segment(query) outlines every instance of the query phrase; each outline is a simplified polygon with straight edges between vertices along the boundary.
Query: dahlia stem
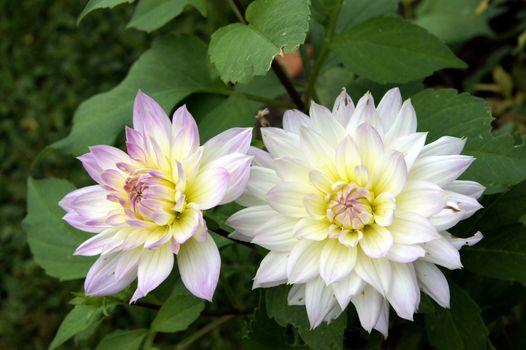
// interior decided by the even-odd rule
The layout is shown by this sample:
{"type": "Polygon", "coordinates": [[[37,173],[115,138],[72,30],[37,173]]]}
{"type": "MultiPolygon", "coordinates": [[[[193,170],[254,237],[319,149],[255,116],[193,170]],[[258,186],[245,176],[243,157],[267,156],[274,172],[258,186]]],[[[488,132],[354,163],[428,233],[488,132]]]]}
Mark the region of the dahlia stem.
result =
{"type": "MultiPolygon", "coordinates": [[[[300,95],[296,90],[294,86],[288,76],[277,61],[273,60],[271,67],[274,72],[279,80],[284,87],[295,106],[299,109],[303,109],[304,105],[300,95]]],[[[238,0],[230,0],[231,6],[235,8],[234,11],[236,15],[241,22],[246,25],[248,24],[245,17],[245,9],[242,3],[238,0]]]]}
{"type": "Polygon", "coordinates": [[[173,350],[182,350],[187,348],[200,338],[221,325],[234,317],[234,315],[225,315],[211,322],[207,325],[181,341],[173,350]]]}
{"type": "Polygon", "coordinates": [[[336,1],[336,3],[334,8],[330,15],[329,24],[327,28],[322,47],[312,69],[310,78],[309,78],[307,86],[305,90],[304,99],[305,103],[304,107],[304,111],[308,111],[313,96],[315,92],[315,85],[322,67],[329,53],[335,31],[337,21],[341,8],[342,0],[336,1]]]}

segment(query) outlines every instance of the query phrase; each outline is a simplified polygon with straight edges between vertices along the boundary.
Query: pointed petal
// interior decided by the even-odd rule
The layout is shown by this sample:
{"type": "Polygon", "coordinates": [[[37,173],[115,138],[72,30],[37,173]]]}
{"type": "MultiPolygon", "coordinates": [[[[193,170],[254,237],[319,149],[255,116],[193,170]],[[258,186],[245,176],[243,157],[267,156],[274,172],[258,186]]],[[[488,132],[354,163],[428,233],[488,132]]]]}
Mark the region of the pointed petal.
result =
{"type": "Polygon", "coordinates": [[[189,154],[194,153],[200,145],[199,133],[196,122],[187,109],[185,104],[175,111],[172,119],[171,136],[171,157],[172,161],[176,160],[181,161],[186,158],[189,154]]]}
{"type": "Polygon", "coordinates": [[[131,302],[133,302],[145,296],[151,291],[161,284],[169,275],[172,270],[174,261],[174,255],[167,244],[156,250],[144,250],[140,259],[138,270],[138,284],[137,289],[132,297],[131,302]]]}
{"type": "Polygon", "coordinates": [[[201,210],[206,210],[214,207],[220,203],[224,197],[228,186],[229,176],[228,172],[223,168],[218,167],[206,170],[199,173],[192,183],[188,185],[186,192],[187,194],[187,201],[191,203],[197,203],[201,210]]]}
{"type": "Polygon", "coordinates": [[[317,279],[307,282],[305,288],[305,304],[311,329],[317,327],[324,320],[335,304],[335,300],[331,288],[326,286],[324,282],[319,277],[317,279]]]}
{"type": "Polygon", "coordinates": [[[415,213],[425,217],[429,217],[441,211],[446,206],[446,194],[443,189],[431,182],[427,181],[407,181],[403,191],[397,196],[396,201],[398,210],[415,213]]]}
{"type": "Polygon", "coordinates": [[[300,240],[306,239],[307,240],[321,241],[327,238],[330,223],[324,219],[320,220],[314,219],[310,217],[304,217],[296,223],[293,229],[294,237],[300,240]]]}
{"type": "Polygon", "coordinates": [[[410,134],[397,138],[390,143],[388,147],[394,150],[398,151],[403,154],[407,169],[410,170],[417,158],[420,154],[424,146],[427,135],[427,133],[423,133],[419,132],[410,134]]]}
{"type": "Polygon", "coordinates": [[[358,102],[354,111],[347,126],[346,130],[348,134],[355,135],[357,129],[360,125],[364,123],[376,129],[379,133],[383,134],[383,128],[377,111],[375,107],[374,100],[371,94],[368,91],[358,102]]]}
{"type": "Polygon", "coordinates": [[[341,309],[345,309],[351,300],[351,298],[363,289],[365,285],[363,280],[355,273],[350,273],[345,277],[338,281],[332,284],[333,291],[341,309]]]}
{"type": "Polygon", "coordinates": [[[358,147],[354,142],[350,136],[347,136],[339,143],[336,149],[336,153],[335,157],[336,167],[338,174],[343,180],[348,181],[352,181],[355,177],[355,168],[361,164],[361,158],[360,153],[358,147]]]}
{"type": "Polygon", "coordinates": [[[267,194],[273,186],[281,182],[280,178],[276,174],[274,170],[258,166],[252,166],[250,172],[250,177],[245,191],[241,197],[237,199],[238,203],[245,206],[262,205],[266,205],[267,194]]]}
{"type": "Polygon", "coordinates": [[[400,109],[402,104],[402,99],[399,88],[392,88],[386,92],[376,108],[381,122],[383,126],[383,129],[387,132],[391,128],[400,109]]]}
{"type": "Polygon", "coordinates": [[[294,284],[289,291],[287,299],[288,305],[305,305],[305,284],[294,284]]]}
{"type": "Polygon", "coordinates": [[[305,187],[293,182],[283,182],[276,185],[268,192],[266,197],[269,205],[278,212],[286,216],[293,217],[304,217],[308,215],[303,204],[303,201],[306,194],[305,191],[305,187]]]}
{"type": "Polygon", "coordinates": [[[459,193],[478,199],[482,195],[485,190],[485,187],[478,183],[473,181],[459,180],[455,180],[444,186],[444,189],[450,191],[459,193]]]}
{"type": "Polygon", "coordinates": [[[247,154],[252,137],[252,128],[231,128],[217,135],[206,142],[203,146],[204,147],[202,162],[205,164],[215,159],[231,153],[236,153],[247,154]]]}
{"type": "Polygon", "coordinates": [[[417,159],[410,173],[409,178],[412,180],[420,180],[429,181],[441,186],[442,186],[458,178],[471,164],[474,160],[474,158],[470,156],[460,155],[451,155],[447,156],[431,156],[417,159]]]}
{"type": "Polygon", "coordinates": [[[427,145],[422,149],[420,156],[423,157],[433,156],[454,155],[459,155],[462,151],[466,143],[466,139],[448,136],[444,136],[427,145]]]}
{"type": "Polygon", "coordinates": [[[373,328],[376,324],[380,314],[382,308],[383,302],[383,298],[373,287],[369,285],[365,285],[362,291],[355,296],[351,298],[351,300],[355,307],[359,317],[360,322],[362,326],[366,331],[370,333],[373,328]]]}
{"type": "Polygon", "coordinates": [[[256,147],[250,146],[248,152],[247,150],[247,155],[252,156],[253,158],[253,164],[259,166],[273,169],[273,159],[269,153],[263,150],[256,147]]]}
{"type": "Polygon", "coordinates": [[[393,224],[389,226],[389,230],[391,233],[394,241],[398,244],[410,244],[423,243],[435,240],[440,237],[435,227],[431,224],[429,220],[422,216],[411,212],[405,212],[397,211],[393,224]]]}
{"type": "Polygon", "coordinates": [[[325,139],[313,130],[302,127],[300,130],[300,149],[304,155],[304,159],[306,159],[313,168],[318,170],[330,177],[333,180],[337,178],[337,173],[334,162],[335,156],[335,147],[331,146],[325,139]]]}
{"type": "Polygon", "coordinates": [[[309,127],[311,124],[311,119],[307,115],[302,112],[298,110],[287,110],[283,116],[283,129],[287,131],[295,134],[299,134],[300,126],[304,126],[309,127]]]}
{"type": "Polygon", "coordinates": [[[357,249],[348,247],[339,243],[336,239],[328,239],[325,243],[320,256],[320,274],[323,280],[328,284],[338,281],[350,274],[355,265],[357,256],[357,249]]]}
{"type": "Polygon", "coordinates": [[[453,246],[458,250],[465,246],[472,246],[476,244],[482,239],[484,238],[481,232],[477,232],[472,236],[464,238],[461,238],[450,235],[446,237],[453,246]]]}
{"type": "Polygon", "coordinates": [[[319,275],[320,257],[321,251],[324,245],[320,242],[303,240],[296,243],[296,244],[291,251],[287,265],[287,272],[288,282],[292,284],[300,283],[304,283],[319,275]]]}
{"type": "Polygon", "coordinates": [[[261,129],[261,135],[266,148],[274,158],[287,156],[299,159],[303,159],[303,154],[299,147],[300,139],[298,135],[279,128],[267,127],[261,129]]]}
{"type": "Polygon", "coordinates": [[[288,253],[281,253],[270,251],[261,262],[254,279],[253,289],[258,288],[264,288],[273,287],[287,282],[287,267],[288,253]]]}
{"type": "Polygon", "coordinates": [[[444,275],[434,264],[419,261],[414,264],[418,281],[421,289],[432,298],[441,306],[446,308],[450,308],[450,292],[448,283],[444,275]]]}
{"type": "Polygon", "coordinates": [[[293,235],[293,230],[297,220],[279,215],[273,215],[267,222],[257,229],[251,242],[270,250],[274,250],[283,252],[290,251],[294,246],[297,241],[293,235]]]}
{"type": "Polygon", "coordinates": [[[425,256],[425,250],[418,245],[412,245],[394,244],[393,246],[387,255],[387,257],[389,260],[401,263],[406,263],[413,262],[424,256],[425,256]]]}
{"type": "Polygon", "coordinates": [[[312,122],[312,128],[318,132],[332,147],[335,147],[344,136],[345,134],[345,130],[343,126],[338,122],[331,112],[327,108],[316,103],[312,101],[310,108],[309,114],[311,118],[312,122]]]}
{"type": "Polygon", "coordinates": [[[394,139],[416,132],[417,128],[417,124],[416,113],[409,98],[408,98],[402,105],[399,112],[396,117],[392,125],[385,137],[386,143],[390,144],[394,139]]]}
{"type": "Polygon", "coordinates": [[[384,192],[375,198],[373,203],[374,209],[374,219],[376,224],[386,227],[392,224],[394,220],[395,213],[396,207],[396,201],[392,193],[388,192],[384,192]]]}
{"type": "Polygon", "coordinates": [[[169,119],[162,107],[152,98],[139,91],[136,96],[134,103],[133,116],[133,125],[135,130],[143,133],[143,136],[150,137],[154,139],[158,142],[162,149],[169,149],[171,124],[169,119]]]}
{"type": "Polygon", "coordinates": [[[372,170],[376,168],[376,164],[383,158],[384,150],[384,145],[380,136],[376,129],[365,123],[358,127],[356,132],[356,136],[354,140],[356,143],[360,152],[361,161],[361,165],[365,166],[368,170],[372,170]]]}
{"type": "Polygon", "coordinates": [[[226,224],[230,226],[235,229],[238,233],[253,237],[258,228],[259,228],[265,223],[272,217],[277,214],[270,206],[266,205],[261,206],[252,206],[241,210],[237,212],[230,217],[226,220],[226,224]]]}
{"type": "Polygon", "coordinates": [[[406,264],[392,263],[393,279],[393,283],[387,297],[390,303],[398,315],[402,318],[410,320],[413,320],[413,315],[420,302],[420,292],[416,278],[416,274],[412,265],[413,264],[406,264]]]}
{"type": "Polygon", "coordinates": [[[372,184],[375,193],[391,192],[395,197],[403,190],[407,179],[407,168],[403,155],[396,151],[390,151],[385,153],[380,162],[379,162],[374,170],[372,184]]]}
{"type": "Polygon", "coordinates": [[[337,97],[333,106],[332,112],[337,121],[345,128],[346,128],[355,109],[354,103],[344,88],[343,88],[341,93],[337,97]]]}
{"type": "Polygon", "coordinates": [[[359,252],[355,268],[355,271],[358,276],[367,283],[374,287],[378,292],[384,295],[389,291],[392,280],[392,276],[391,265],[388,259],[371,259],[362,252],[359,252]]]}
{"type": "Polygon", "coordinates": [[[91,267],[87,274],[84,286],[85,291],[87,295],[102,296],[111,295],[117,293],[125,288],[135,279],[137,272],[136,266],[125,275],[118,279],[116,278],[115,273],[116,265],[121,256],[122,252],[119,252],[100,256],[97,260],[91,267]]]}
{"type": "Polygon", "coordinates": [[[360,241],[360,247],[364,250],[365,254],[372,258],[378,258],[386,256],[389,250],[393,244],[393,238],[390,231],[384,227],[374,224],[367,226],[364,232],[364,237],[360,241]]]}
{"type": "Polygon", "coordinates": [[[430,242],[424,243],[423,246],[426,251],[426,256],[422,258],[422,260],[439,265],[443,266],[451,270],[454,269],[458,269],[462,267],[460,260],[460,256],[458,250],[445,238],[441,237],[430,242]]]}

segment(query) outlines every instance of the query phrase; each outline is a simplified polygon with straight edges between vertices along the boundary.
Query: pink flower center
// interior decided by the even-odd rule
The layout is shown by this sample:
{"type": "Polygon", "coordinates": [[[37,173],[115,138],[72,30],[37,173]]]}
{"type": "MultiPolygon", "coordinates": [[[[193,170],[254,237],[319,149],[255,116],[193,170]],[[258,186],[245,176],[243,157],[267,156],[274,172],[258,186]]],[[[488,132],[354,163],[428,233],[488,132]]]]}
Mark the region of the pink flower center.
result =
{"type": "Polygon", "coordinates": [[[354,184],[349,184],[330,196],[328,203],[327,216],[331,222],[343,229],[350,230],[355,230],[360,229],[374,221],[373,211],[370,203],[372,202],[373,196],[367,189],[361,188],[354,184]]]}

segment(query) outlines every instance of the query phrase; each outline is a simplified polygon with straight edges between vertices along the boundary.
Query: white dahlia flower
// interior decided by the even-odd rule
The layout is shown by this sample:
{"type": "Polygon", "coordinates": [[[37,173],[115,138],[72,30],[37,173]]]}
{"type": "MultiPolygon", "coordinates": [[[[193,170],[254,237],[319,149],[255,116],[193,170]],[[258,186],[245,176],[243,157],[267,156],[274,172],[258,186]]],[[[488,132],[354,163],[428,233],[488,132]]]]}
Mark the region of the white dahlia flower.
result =
{"type": "Polygon", "coordinates": [[[79,157],[88,173],[98,184],[76,190],[65,196],[59,204],[68,212],[64,218],[69,224],[79,229],[97,234],[76,248],[75,254],[87,256],[101,255],[88,272],[84,285],[86,294],[99,296],[117,293],[138,277],[137,288],[132,298],[132,302],[144,296],[165,280],[172,270],[176,254],[179,272],[186,288],[198,297],[211,300],[218,281],[220,266],[220,255],[212,237],[208,233],[202,212],[217,205],[233,201],[241,195],[248,181],[251,157],[246,155],[251,141],[251,129],[230,129],[216,136],[201,146],[197,126],[193,118],[184,105],[175,111],[172,123],[161,107],[151,98],[139,91],[135,101],[133,115],[133,129],[126,128],[127,153],[113,147],[102,145],[91,147],[89,153],[79,157]]]}
{"type": "Polygon", "coordinates": [[[462,268],[458,250],[464,245],[476,244],[483,236],[479,233],[468,239],[455,238],[446,231],[481,208],[477,200],[485,188],[476,182],[456,180],[474,160],[471,156],[460,155],[466,140],[447,136],[425,145],[426,133],[417,131],[416,113],[409,99],[403,102],[398,89],[391,89],[382,99],[376,108],[371,94],[365,94],[355,106],[344,90],[338,97],[332,111],[315,103],[310,107],[310,117],[298,111],[286,111],[283,120],[283,129],[270,127],[262,129],[263,140],[268,152],[252,148],[255,159],[246,193],[237,201],[248,207],[231,216],[227,222],[235,229],[231,237],[257,244],[271,251],[263,259],[254,279],[254,287],[270,287],[282,284],[292,284],[288,299],[290,305],[305,305],[311,327],[335,318],[352,302],[355,306],[362,326],[368,331],[375,328],[387,336],[389,305],[403,318],[411,320],[420,300],[420,289],[444,307],[449,307],[449,285],[437,265],[450,269],[462,268]]]}

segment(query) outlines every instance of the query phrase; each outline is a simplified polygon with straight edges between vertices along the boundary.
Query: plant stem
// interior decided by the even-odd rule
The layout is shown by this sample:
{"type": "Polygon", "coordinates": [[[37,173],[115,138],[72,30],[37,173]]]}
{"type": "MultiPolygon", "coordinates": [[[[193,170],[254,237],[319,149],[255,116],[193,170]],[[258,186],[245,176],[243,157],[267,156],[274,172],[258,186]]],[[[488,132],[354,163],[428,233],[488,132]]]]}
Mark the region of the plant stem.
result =
{"type": "Polygon", "coordinates": [[[322,47],[318,56],[314,64],[309,81],[305,90],[304,100],[305,102],[305,111],[307,111],[310,106],[311,101],[315,91],[314,90],[316,82],[324,62],[327,57],[329,53],[333,38],[334,34],[339,13],[340,13],[342,2],[342,0],[338,0],[335,5],[330,15],[329,24],[327,28],[322,47]]]}
{"type": "Polygon", "coordinates": [[[216,228],[218,229],[214,229],[213,231],[221,236],[226,238],[236,243],[236,244],[240,244],[250,248],[254,248],[254,244],[247,242],[236,240],[233,239],[229,237],[228,238],[229,232],[226,231],[220,228],[216,228]]]}
{"type": "MultiPolygon", "coordinates": [[[[271,67],[274,72],[287,92],[295,106],[299,109],[303,109],[304,104],[299,94],[294,87],[294,86],[289,78],[277,61],[273,60],[271,67]]],[[[236,13],[240,21],[244,24],[248,24],[245,18],[245,8],[239,0],[230,0],[230,3],[235,7],[236,13]],[[240,15],[239,17],[238,12],[240,15]]]]}
{"type": "Polygon", "coordinates": [[[174,350],[182,350],[188,348],[193,343],[203,336],[221,325],[234,317],[234,315],[225,315],[213,321],[204,327],[200,329],[188,337],[184,339],[176,346],[174,350]]]}

